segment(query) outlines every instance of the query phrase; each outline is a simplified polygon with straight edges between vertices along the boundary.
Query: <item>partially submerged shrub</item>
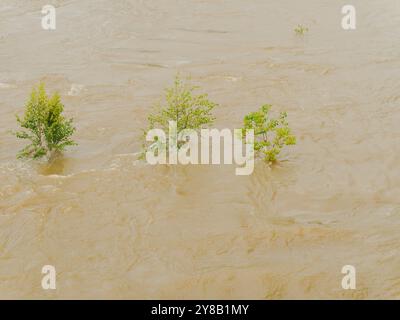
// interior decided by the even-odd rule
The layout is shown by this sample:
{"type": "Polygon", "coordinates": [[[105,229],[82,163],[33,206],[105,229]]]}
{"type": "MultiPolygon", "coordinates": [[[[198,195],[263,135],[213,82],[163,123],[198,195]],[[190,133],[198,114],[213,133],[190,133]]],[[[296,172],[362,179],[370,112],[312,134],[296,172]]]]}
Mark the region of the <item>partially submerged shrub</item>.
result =
{"type": "Polygon", "coordinates": [[[68,146],[76,145],[76,143],[70,139],[75,130],[72,119],[67,119],[62,115],[64,107],[61,102],[60,97],[57,93],[50,97],[47,96],[44,85],[42,84],[37,88],[33,89],[29,100],[26,105],[25,112],[23,119],[17,116],[17,120],[20,125],[22,130],[15,133],[17,138],[29,140],[30,144],[21,150],[16,157],[21,158],[26,158],[39,159],[45,157],[49,160],[54,156],[62,152],[68,146]]]}
{"type": "Polygon", "coordinates": [[[296,137],[292,134],[287,121],[287,113],[285,112],[280,113],[279,118],[275,119],[270,117],[269,112],[272,106],[270,105],[263,105],[258,111],[250,113],[244,117],[243,137],[246,135],[246,130],[253,129],[255,138],[254,145],[255,155],[261,157],[267,162],[275,162],[284,146],[296,144],[296,137]]]}
{"type": "Polygon", "coordinates": [[[306,27],[300,24],[294,29],[294,30],[296,34],[300,35],[304,35],[305,33],[309,31],[310,30],[306,27]]]}
{"type": "MultiPolygon", "coordinates": [[[[147,132],[152,129],[160,129],[165,132],[169,132],[169,122],[172,121],[176,122],[177,133],[181,132],[186,129],[199,130],[212,124],[215,119],[211,111],[218,105],[215,103],[210,101],[207,94],[201,94],[197,95],[193,93],[198,87],[186,83],[177,76],[172,87],[166,89],[165,101],[165,105],[158,105],[153,113],[148,116],[148,121],[149,125],[144,134],[146,137],[147,132]]],[[[155,143],[149,143],[145,141],[143,145],[143,151],[142,158],[144,157],[144,153],[150,148],[155,147],[155,143]]],[[[182,141],[178,141],[177,144],[178,149],[185,143],[182,141]]],[[[169,142],[167,137],[167,145],[169,142]]]]}

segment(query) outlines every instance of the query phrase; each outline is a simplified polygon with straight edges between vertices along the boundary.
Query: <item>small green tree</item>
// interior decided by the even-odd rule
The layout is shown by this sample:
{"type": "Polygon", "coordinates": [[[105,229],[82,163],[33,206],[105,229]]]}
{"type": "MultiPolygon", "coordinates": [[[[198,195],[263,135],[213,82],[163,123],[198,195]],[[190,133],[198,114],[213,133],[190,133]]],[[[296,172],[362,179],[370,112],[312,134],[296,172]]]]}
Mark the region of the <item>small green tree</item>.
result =
{"type": "MultiPolygon", "coordinates": [[[[144,133],[144,138],[148,130],[155,129],[161,129],[167,133],[169,129],[169,121],[175,121],[177,125],[177,134],[183,130],[188,129],[198,130],[204,127],[212,124],[215,119],[211,111],[218,105],[215,103],[210,101],[207,94],[201,94],[197,95],[193,93],[198,87],[189,84],[183,81],[178,75],[175,79],[174,84],[172,87],[166,89],[165,101],[165,105],[157,105],[155,111],[148,116],[149,127],[144,133]]],[[[148,142],[144,142],[142,158],[149,147],[151,147],[148,142]]],[[[178,142],[178,148],[180,148],[184,142],[178,142]]]]}
{"type": "Polygon", "coordinates": [[[306,27],[300,24],[294,29],[294,30],[297,35],[303,35],[309,31],[310,30],[306,27]]]}
{"type": "Polygon", "coordinates": [[[32,90],[30,98],[26,105],[25,112],[23,118],[17,117],[17,121],[23,130],[14,133],[17,138],[29,140],[31,143],[21,150],[16,157],[21,158],[26,158],[39,159],[45,157],[49,160],[55,155],[60,153],[68,146],[77,145],[74,141],[70,139],[75,130],[72,119],[65,119],[62,114],[64,107],[60,100],[60,96],[56,93],[51,98],[47,96],[44,85],[40,83],[39,87],[32,90]]]}
{"type": "Polygon", "coordinates": [[[272,106],[270,105],[263,105],[258,111],[250,113],[244,117],[243,137],[246,137],[246,129],[254,129],[254,145],[255,155],[263,158],[268,163],[277,161],[277,158],[282,149],[286,145],[296,145],[296,137],[292,134],[287,121],[287,112],[281,112],[279,118],[275,119],[269,116],[269,112],[272,106]]]}

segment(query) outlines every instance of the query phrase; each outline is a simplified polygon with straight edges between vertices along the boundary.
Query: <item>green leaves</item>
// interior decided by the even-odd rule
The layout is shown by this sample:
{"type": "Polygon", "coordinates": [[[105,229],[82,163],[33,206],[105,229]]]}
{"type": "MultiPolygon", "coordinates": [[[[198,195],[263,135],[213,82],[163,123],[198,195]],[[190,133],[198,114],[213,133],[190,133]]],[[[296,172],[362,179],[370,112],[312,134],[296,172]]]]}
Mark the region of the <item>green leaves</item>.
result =
{"type": "Polygon", "coordinates": [[[246,134],[246,130],[250,129],[254,130],[255,141],[254,146],[256,155],[260,156],[267,162],[275,162],[284,146],[296,144],[296,137],[292,134],[287,122],[287,112],[281,112],[279,118],[275,119],[270,117],[269,114],[272,105],[263,105],[258,111],[250,113],[244,117],[244,126],[242,130],[244,138],[246,134]]]}
{"type": "Polygon", "coordinates": [[[309,31],[309,29],[308,28],[304,26],[299,24],[294,30],[297,35],[303,35],[309,31]]]}
{"type": "MultiPolygon", "coordinates": [[[[155,128],[164,130],[164,132],[168,132],[169,128],[169,121],[175,121],[177,124],[177,131],[178,133],[185,129],[189,129],[198,130],[213,123],[215,119],[211,111],[218,105],[210,101],[207,94],[202,94],[196,95],[194,92],[197,88],[186,83],[177,76],[172,87],[165,89],[165,105],[158,106],[154,113],[148,116],[149,128],[145,133],[150,130],[155,128]]],[[[179,148],[182,143],[178,143],[178,148],[179,148]]],[[[147,149],[145,142],[144,149],[147,149]]]]}
{"type": "Polygon", "coordinates": [[[70,139],[75,130],[72,119],[65,119],[62,114],[64,109],[63,105],[58,94],[54,94],[51,98],[47,96],[43,83],[37,88],[33,89],[29,100],[26,105],[25,113],[23,118],[17,117],[17,121],[23,130],[14,133],[17,138],[29,140],[30,144],[21,150],[16,157],[21,158],[26,158],[39,159],[45,157],[49,159],[56,154],[62,152],[68,146],[77,145],[74,141],[70,139]]]}
{"type": "Polygon", "coordinates": [[[152,128],[168,129],[168,121],[176,121],[178,132],[185,129],[199,129],[206,125],[210,125],[215,119],[211,113],[216,104],[208,100],[208,94],[194,95],[194,91],[198,88],[197,87],[186,84],[177,76],[174,83],[174,86],[166,89],[166,105],[159,108],[158,112],[148,117],[151,129],[152,128]]]}
{"type": "MultiPolygon", "coordinates": [[[[206,94],[197,95],[193,94],[196,87],[188,85],[177,77],[174,82],[174,86],[166,89],[166,100],[164,106],[159,106],[157,110],[148,117],[149,125],[148,130],[144,132],[144,139],[147,132],[152,129],[160,129],[165,132],[169,132],[169,121],[175,121],[177,124],[177,132],[187,129],[191,129],[198,130],[213,123],[215,119],[212,114],[212,111],[217,104],[209,101],[206,94]]],[[[287,112],[281,112],[278,118],[272,118],[269,114],[271,109],[271,105],[263,105],[258,111],[250,113],[244,117],[244,125],[242,129],[242,136],[246,140],[246,130],[254,130],[254,135],[255,139],[254,144],[255,154],[262,158],[268,163],[277,161],[279,155],[282,149],[287,146],[296,144],[296,137],[292,134],[287,122],[287,112]]],[[[151,143],[144,141],[141,157],[144,160],[144,154],[152,148],[159,147],[160,142],[158,141],[151,143]]],[[[178,142],[178,150],[184,142],[178,142]]],[[[161,144],[168,144],[168,138],[161,144]]]]}

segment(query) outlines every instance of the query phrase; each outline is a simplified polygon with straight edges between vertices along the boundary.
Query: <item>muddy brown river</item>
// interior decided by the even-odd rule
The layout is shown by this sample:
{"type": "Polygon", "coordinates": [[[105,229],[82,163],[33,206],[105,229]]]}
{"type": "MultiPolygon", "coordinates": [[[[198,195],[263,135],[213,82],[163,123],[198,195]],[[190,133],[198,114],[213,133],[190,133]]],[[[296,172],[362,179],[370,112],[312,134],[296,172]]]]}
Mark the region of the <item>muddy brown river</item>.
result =
{"type": "Polygon", "coordinates": [[[357,12],[357,30],[345,31],[341,26],[343,1],[331,0],[230,0],[145,0],[78,0],[52,1],[57,13],[57,30],[43,31],[41,24],[43,0],[0,0],[0,298],[49,299],[85,298],[144,299],[379,299],[400,297],[400,77],[400,2],[396,0],[352,0],[357,12]],[[177,72],[190,78],[218,104],[215,128],[240,128],[244,115],[269,102],[276,112],[287,110],[289,122],[298,139],[296,147],[286,149],[280,162],[270,168],[259,160],[251,176],[236,176],[230,165],[152,166],[136,160],[149,111],[162,96],[164,87],[171,85],[177,72]],[[48,92],[59,91],[67,114],[75,119],[77,146],[67,150],[63,158],[50,165],[18,160],[14,156],[25,145],[9,133],[17,128],[15,114],[22,114],[30,89],[41,81],[45,82],[48,92]],[[357,271],[357,289],[345,290],[341,287],[343,265],[353,265],[357,271]],[[57,272],[57,290],[42,290],[43,265],[53,265],[57,272]],[[294,29],[299,23],[310,28],[303,36],[296,35],[294,29]]]}

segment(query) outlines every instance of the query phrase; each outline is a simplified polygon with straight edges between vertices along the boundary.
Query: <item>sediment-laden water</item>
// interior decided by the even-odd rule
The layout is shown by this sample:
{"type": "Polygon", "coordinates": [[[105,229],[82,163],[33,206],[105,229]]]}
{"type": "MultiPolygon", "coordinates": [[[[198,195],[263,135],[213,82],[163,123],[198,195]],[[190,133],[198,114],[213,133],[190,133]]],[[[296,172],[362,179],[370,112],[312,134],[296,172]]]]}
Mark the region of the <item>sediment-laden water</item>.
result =
{"type": "Polygon", "coordinates": [[[340,26],[342,1],[325,0],[273,1],[103,0],[56,1],[57,27],[56,31],[44,31],[40,25],[42,1],[2,0],[0,6],[0,298],[257,298],[400,298],[400,114],[398,110],[400,101],[400,2],[396,0],[352,1],[357,10],[357,31],[344,31],[340,26]],[[283,153],[283,161],[270,168],[258,162],[252,176],[236,177],[233,166],[151,166],[135,161],[147,115],[177,73],[187,76],[221,106],[215,111],[217,128],[239,128],[244,115],[265,103],[273,104],[276,112],[286,110],[299,144],[283,153]],[[16,160],[15,155],[24,145],[8,132],[17,129],[15,113],[21,114],[31,88],[42,80],[51,92],[58,90],[66,107],[66,115],[74,117],[77,129],[75,139],[80,145],[67,151],[64,158],[50,167],[16,160]],[[57,291],[44,291],[41,286],[42,265],[55,265],[57,272],[57,291]],[[344,291],[341,286],[341,267],[349,264],[357,268],[357,290],[344,291]],[[300,23],[310,28],[304,36],[297,36],[293,30],[300,23]]]}

